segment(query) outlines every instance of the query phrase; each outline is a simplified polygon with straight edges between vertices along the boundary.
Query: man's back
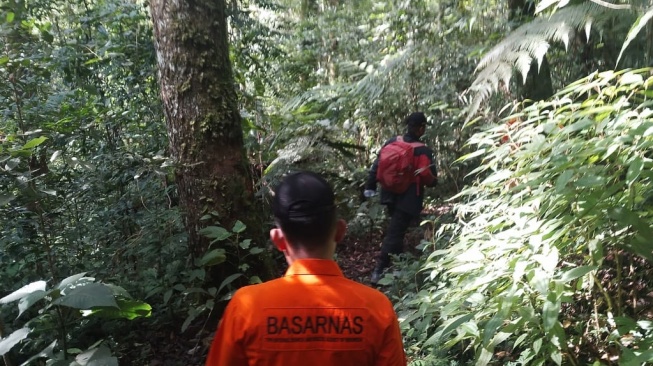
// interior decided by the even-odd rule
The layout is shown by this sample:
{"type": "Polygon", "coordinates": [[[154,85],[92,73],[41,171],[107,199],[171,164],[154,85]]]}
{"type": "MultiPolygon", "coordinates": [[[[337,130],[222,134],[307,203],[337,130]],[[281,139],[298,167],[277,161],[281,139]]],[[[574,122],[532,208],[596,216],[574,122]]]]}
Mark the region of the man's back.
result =
{"type": "Polygon", "coordinates": [[[245,287],[237,292],[226,311],[207,361],[207,365],[356,365],[405,365],[406,363],[396,316],[389,300],[379,291],[346,279],[334,261],[315,259],[302,259],[292,264],[284,277],[263,284],[245,287]]]}

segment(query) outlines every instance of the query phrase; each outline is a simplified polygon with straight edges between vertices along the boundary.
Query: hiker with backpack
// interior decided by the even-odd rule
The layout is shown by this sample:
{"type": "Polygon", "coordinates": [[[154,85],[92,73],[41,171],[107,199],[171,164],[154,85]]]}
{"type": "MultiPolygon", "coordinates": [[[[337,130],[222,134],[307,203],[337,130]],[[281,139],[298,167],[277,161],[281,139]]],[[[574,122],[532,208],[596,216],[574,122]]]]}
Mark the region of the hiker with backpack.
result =
{"type": "Polygon", "coordinates": [[[390,264],[390,254],[400,254],[403,250],[403,240],[408,228],[413,221],[419,217],[423,207],[424,187],[431,187],[437,184],[437,174],[433,156],[433,151],[419,140],[425,134],[427,119],[423,112],[416,112],[409,115],[405,120],[407,131],[405,135],[392,137],[385,143],[370,170],[364,193],[365,197],[369,198],[376,194],[377,182],[381,184],[380,202],[385,205],[390,216],[390,223],[383,241],[380,254],[377,259],[377,264],[371,275],[371,283],[376,284],[381,277],[384,271],[390,264]]]}

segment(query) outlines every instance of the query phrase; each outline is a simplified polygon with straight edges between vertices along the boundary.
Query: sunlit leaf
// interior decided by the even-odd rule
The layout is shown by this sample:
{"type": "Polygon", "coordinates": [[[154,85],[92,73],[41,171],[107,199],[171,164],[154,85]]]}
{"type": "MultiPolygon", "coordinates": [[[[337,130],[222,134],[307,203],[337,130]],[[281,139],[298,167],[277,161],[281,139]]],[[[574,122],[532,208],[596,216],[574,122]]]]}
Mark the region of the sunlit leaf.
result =
{"type": "Polygon", "coordinates": [[[630,164],[626,175],[626,179],[625,183],[630,186],[640,175],[644,167],[644,163],[643,159],[639,157],[635,157],[631,163],[630,164]]]}
{"type": "Polygon", "coordinates": [[[43,136],[32,139],[23,145],[25,146],[22,147],[23,150],[27,150],[31,149],[40,145],[48,139],[47,137],[43,136]]]}
{"type": "Polygon", "coordinates": [[[653,16],[653,5],[633,23],[623,44],[616,62],[617,66],[624,52],[639,33],[646,25],[653,16]]]}
{"type": "Polygon", "coordinates": [[[33,305],[45,297],[48,293],[45,291],[38,290],[33,292],[26,296],[20,299],[18,305],[19,312],[18,317],[33,305]]]}
{"type": "Polygon", "coordinates": [[[13,347],[28,336],[30,332],[29,328],[25,327],[17,330],[12,333],[4,338],[0,339],[0,356],[4,355],[11,350],[12,346],[13,347]]]}
{"type": "Polygon", "coordinates": [[[564,282],[568,282],[583,276],[592,271],[597,269],[597,267],[595,266],[580,266],[582,267],[577,267],[570,270],[562,274],[562,275],[560,280],[564,282]]]}
{"type": "Polygon", "coordinates": [[[147,317],[151,316],[152,308],[148,303],[134,300],[123,299],[119,299],[115,301],[119,307],[95,307],[89,310],[86,310],[81,313],[85,316],[98,316],[103,318],[116,319],[125,319],[132,320],[138,317],[147,317]]]}
{"type": "Polygon", "coordinates": [[[46,287],[46,281],[36,281],[24,286],[10,294],[0,299],[0,304],[4,304],[18,300],[32,293],[39,291],[45,291],[46,287]]]}

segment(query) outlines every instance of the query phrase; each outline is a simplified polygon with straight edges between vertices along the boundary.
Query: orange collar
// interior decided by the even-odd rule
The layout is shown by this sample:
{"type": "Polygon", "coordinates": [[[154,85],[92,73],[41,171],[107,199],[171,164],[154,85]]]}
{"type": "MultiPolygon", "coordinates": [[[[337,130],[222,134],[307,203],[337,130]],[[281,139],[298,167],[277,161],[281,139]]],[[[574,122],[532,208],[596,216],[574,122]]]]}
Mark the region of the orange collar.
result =
{"type": "Polygon", "coordinates": [[[317,259],[299,259],[294,261],[290,267],[286,270],[285,276],[306,275],[318,275],[337,276],[344,277],[343,273],[335,261],[331,260],[317,259]]]}

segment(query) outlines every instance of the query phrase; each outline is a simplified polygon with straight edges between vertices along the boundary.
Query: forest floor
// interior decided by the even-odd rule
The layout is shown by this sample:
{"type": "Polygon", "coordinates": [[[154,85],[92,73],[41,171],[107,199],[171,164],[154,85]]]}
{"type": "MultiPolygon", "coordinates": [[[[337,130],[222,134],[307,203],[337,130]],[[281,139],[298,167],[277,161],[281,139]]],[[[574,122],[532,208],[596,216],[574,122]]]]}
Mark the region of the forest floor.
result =
{"type": "MultiPolygon", "coordinates": [[[[370,275],[376,264],[376,259],[380,253],[381,245],[384,236],[384,232],[387,227],[387,219],[382,230],[372,230],[367,233],[355,235],[347,235],[343,241],[339,243],[336,251],[337,261],[343,272],[345,277],[370,286],[370,275]]],[[[404,241],[404,251],[419,255],[419,250],[415,248],[424,240],[432,240],[433,236],[433,227],[428,223],[421,226],[417,219],[409,228],[404,241]]],[[[451,212],[452,205],[441,205],[439,206],[425,210],[420,218],[422,220],[435,216],[438,217],[451,212]]]]}

